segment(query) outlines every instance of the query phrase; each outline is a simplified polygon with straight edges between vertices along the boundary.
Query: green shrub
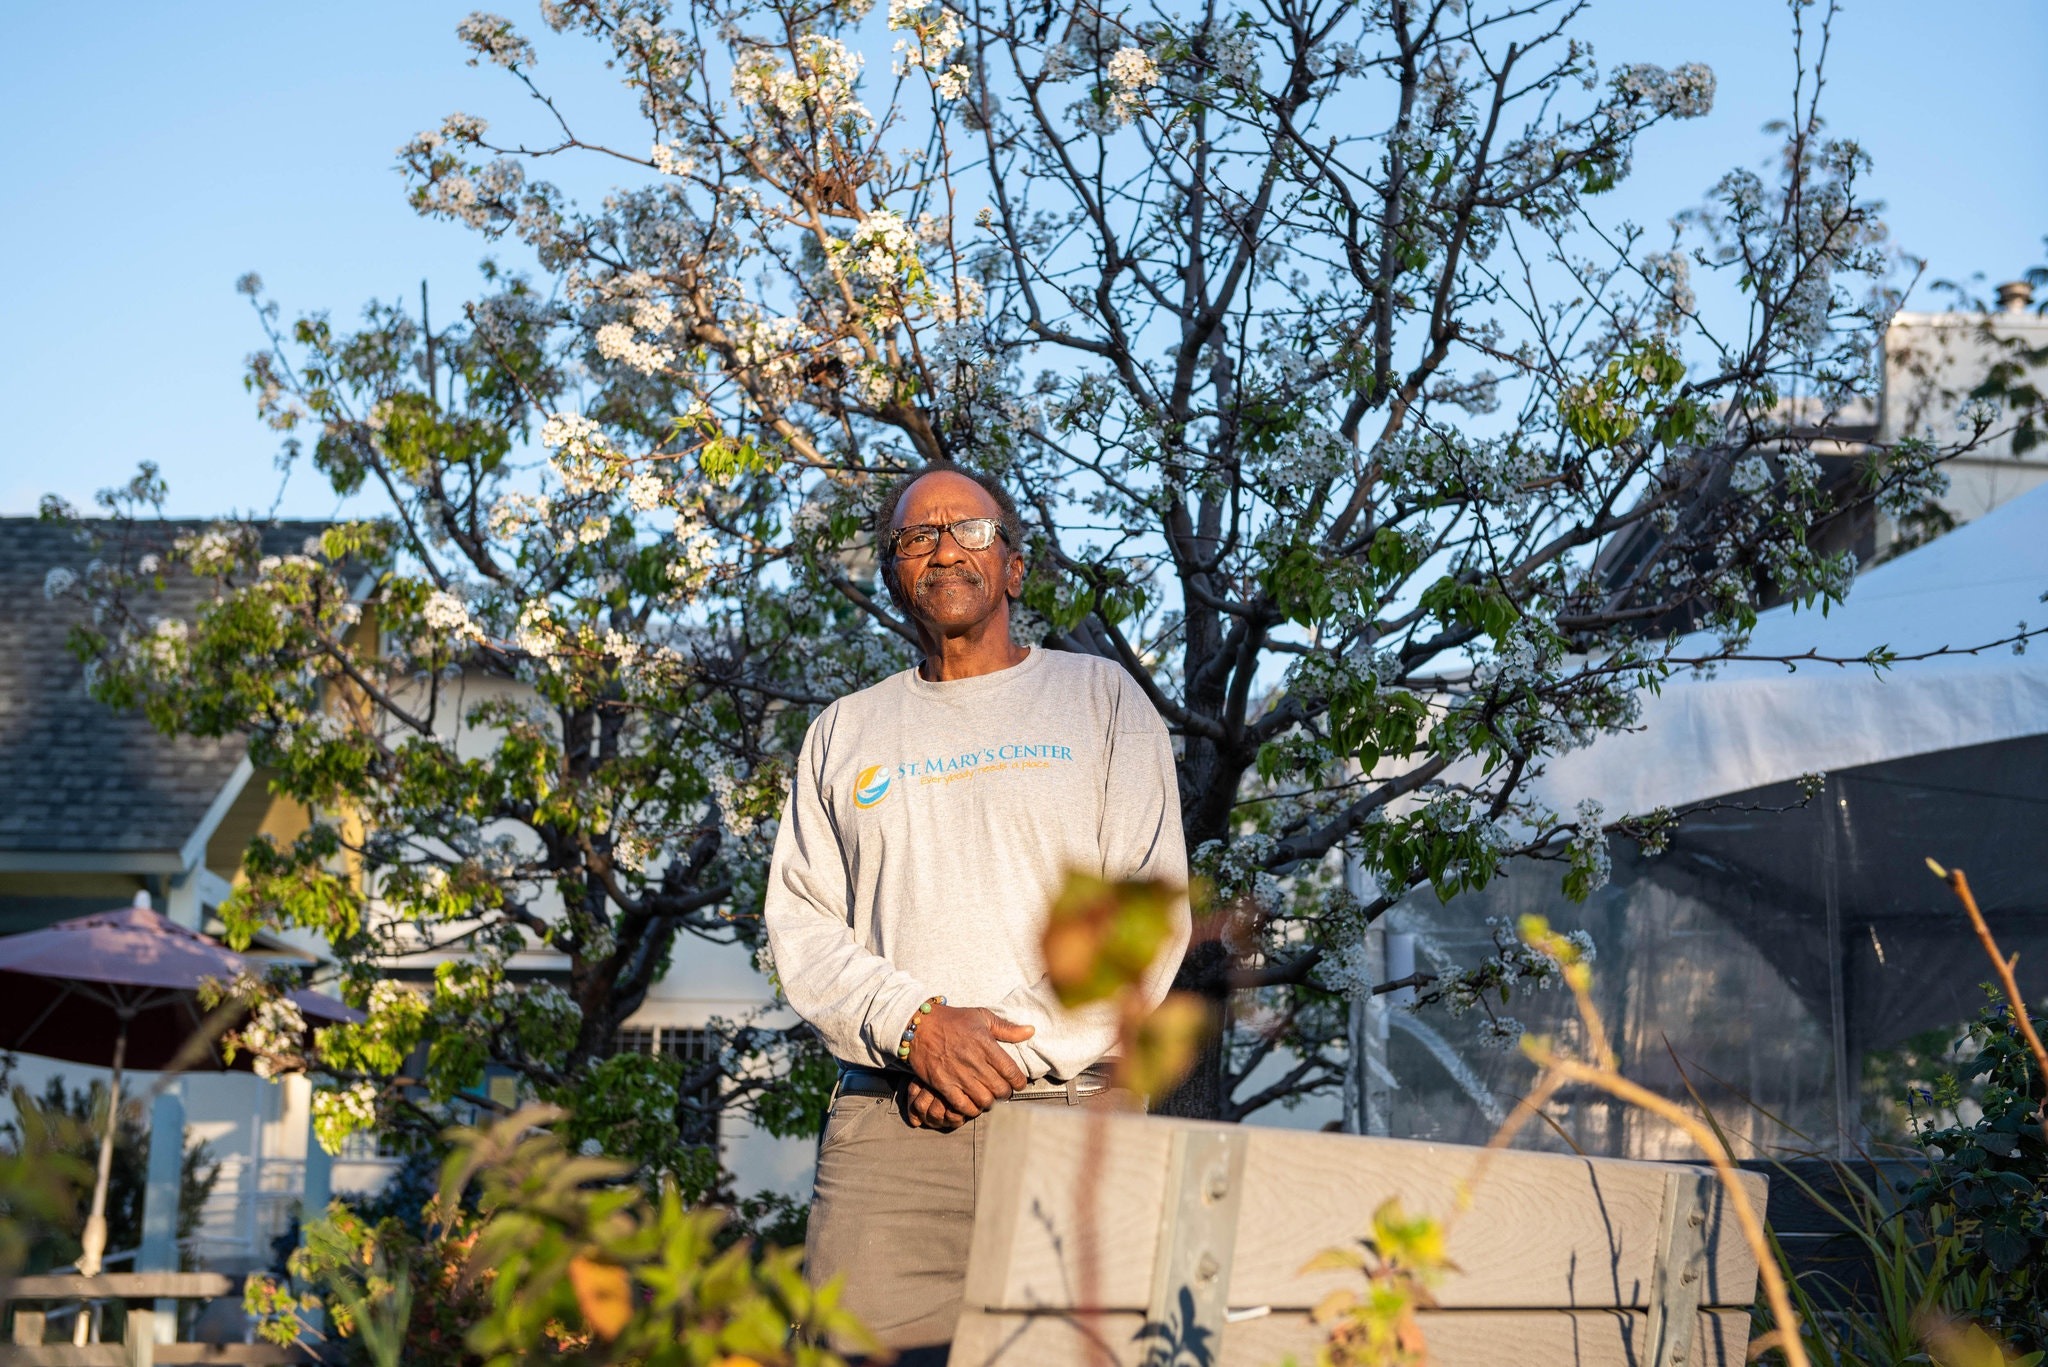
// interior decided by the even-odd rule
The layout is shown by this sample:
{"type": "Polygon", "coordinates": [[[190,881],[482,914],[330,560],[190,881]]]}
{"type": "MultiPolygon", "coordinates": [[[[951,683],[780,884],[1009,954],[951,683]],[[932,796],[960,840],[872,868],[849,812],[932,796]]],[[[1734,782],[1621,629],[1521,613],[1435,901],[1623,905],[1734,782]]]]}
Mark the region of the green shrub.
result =
{"type": "Polygon", "coordinates": [[[297,1289],[252,1279],[247,1303],[271,1341],[288,1343],[307,1335],[305,1312],[324,1307],[354,1360],[380,1367],[451,1367],[472,1362],[500,1367],[542,1356],[568,1363],[644,1363],[654,1367],[710,1367],[737,1362],[769,1367],[844,1367],[828,1340],[870,1346],[867,1334],[839,1304],[836,1284],[813,1292],[800,1273],[801,1250],[772,1250],[724,1237],[725,1211],[690,1208],[672,1180],[652,1196],[633,1180],[629,1163],[576,1151],[555,1128],[565,1117],[552,1108],[529,1108],[481,1129],[450,1132],[451,1148],[424,1235],[390,1217],[373,1224],[338,1205],[312,1227],[290,1267],[297,1289]]]}
{"type": "Polygon", "coordinates": [[[1993,1001],[1982,1011],[1955,1052],[1962,1060],[1913,1099],[1914,1137],[1929,1156],[1928,1172],[1908,1193],[1908,1207],[1924,1215],[1935,1238],[1954,1238],[1958,1274],[1981,1281],[1986,1292],[1981,1321],[2025,1352],[2048,1350],[2048,1137],[2043,1133],[2043,1079],[2005,1001],[1992,991],[1993,1001]],[[1981,1114],[1966,1122],[1962,1114],[1965,1097],[1974,1099],[1981,1114]]]}

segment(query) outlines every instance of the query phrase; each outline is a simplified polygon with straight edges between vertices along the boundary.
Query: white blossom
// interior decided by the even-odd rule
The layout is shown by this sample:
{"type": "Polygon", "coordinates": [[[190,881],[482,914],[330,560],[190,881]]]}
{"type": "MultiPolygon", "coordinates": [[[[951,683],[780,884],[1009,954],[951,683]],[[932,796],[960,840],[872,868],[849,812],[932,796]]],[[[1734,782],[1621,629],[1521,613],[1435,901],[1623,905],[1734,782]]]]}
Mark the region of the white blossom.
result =
{"type": "Polygon", "coordinates": [[[425,601],[421,613],[423,622],[432,630],[460,640],[482,640],[482,632],[473,619],[467,606],[461,598],[446,590],[436,588],[425,601]]]}
{"type": "Polygon", "coordinates": [[[615,321],[599,328],[595,339],[598,352],[607,359],[618,361],[643,374],[653,374],[667,367],[675,358],[675,350],[637,339],[633,324],[615,321]]]}
{"type": "Polygon", "coordinates": [[[493,536],[501,538],[515,538],[535,525],[548,522],[553,510],[552,501],[545,496],[513,491],[501,495],[492,505],[488,514],[488,523],[493,536]]]}
{"type": "Polygon", "coordinates": [[[534,54],[531,44],[517,34],[509,20],[483,11],[474,11],[457,24],[457,37],[476,54],[468,63],[473,66],[486,59],[497,65],[510,69],[534,64],[534,54]]]}
{"type": "Polygon", "coordinates": [[[696,159],[682,155],[672,144],[657,141],[653,144],[650,158],[656,171],[664,175],[686,178],[692,175],[696,168],[696,159]]]}
{"type": "Polygon", "coordinates": [[[1242,89],[1253,89],[1260,81],[1257,40],[1252,29],[1232,24],[1220,23],[1211,26],[1205,36],[1205,46],[1217,80],[1226,86],[1242,89]]]}
{"type": "Polygon", "coordinates": [[[1740,494],[1754,496],[1762,493],[1769,489],[1774,481],[1774,475],[1766,458],[1758,454],[1752,454],[1739,461],[1730,473],[1730,488],[1740,494]]]}
{"type": "Polygon", "coordinates": [[[48,600],[53,600],[68,592],[77,582],[78,577],[74,571],[61,566],[50,569],[45,576],[43,587],[44,597],[48,600]]]}
{"type": "Polygon", "coordinates": [[[550,663],[560,655],[560,629],[553,619],[551,608],[545,599],[536,598],[528,601],[521,607],[514,633],[514,642],[518,649],[544,663],[550,663]]]}
{"type": "Polygon", "coordinates": [[[799,38],[795,67],[784,67],[774,49],[758,48],[740,53],[731,80],[732,93],[739,105],[795,123],[804,120],[808,113],[827,123],[845,121],[871,128],[874,119],[854,95],[863,64],[861,56],[836,39],[811,32],[799,38]]]}
{"type": "Polygon", "coordinates": [[[660,505],[666,492],[667,486],[660,476],[650,472],[642,472],[635,475],[629,480],[626,493],[628,501],[635,510],[643,512],[651,511],[660,505]]]}
{"type": "Polygon", "coordinates": [[[1717,82],[1710,68],[1701,63],[1688,63],[1668,71],[1653,64],[1641,63],[1619,68],[1613,78],[1613,88],[1624,104],[1655,114],[1679,118],[1696,118],[1711,112],[1717,82]]]}
{"type": "Polygon", "coordinates": [[[894,50],[898,55],[893,73],[901,77],[914,68],[936,73],[947,71],[954,53],[961,47],[963,41],[961,17],[947,5],[926,0],[891,0],[888,22],[890,30],[907,32],[908,36],[897,41],[894,50]]]}
{"type": "Polygon", "coordinates": [[[349,1135],[369,1128],[375,1123],[378,1088],[368,1081],[360,1081],[341,1089],[316,1091],[311,1102],[311,1125],[322,1148],[330,1154],[338,1154],[349,1135]]]}
{"type": "Polygon", "coordinates": [[[1569,854],[1574,868],[1584,868],[1588,875],[1586,891],[1590,893],[1606,886],[1611,874],[1611,857],[1603,824],[1604,811],[1601,802],[1589,798],[1581,801],[1576,808],[1577,822],[1568,843],[1569,854]]]}
{"type": "Polygon", "coordinates": [[[596,422],[580,414],[559,411],[549,416],[542,429],[542,445],[556,452],[553,465],[567,492],[574,496],[613,490],[619,482],[621,463],[596,422]]]}
{"type": "Polygon", "coordinates": [[[1146,93],[1160,83],[1160,73],[1154,60],[1143,49],[1130,45],[1119,48],[1110,58],[1106,68],[1111,87],[1109,97],[1109,113],[1116,123],[1128,122],[1143,113],[1147,105],[1146,93]]]}
{"type": "Polygon", "coordinates": [[[170,672],[177,670],[182,664],[190,638],[190,625],[181,618],[157,618],[151,624],[151,628],[142,645],[143,654],[150,662],[163,671],[170,672]]]}
{"type": "Polygon", "coordinates": [[[300,1008],[287,997],[270,997],[263,1000],[253,1012],[250,1021],[239,1031],[241,1044],[252,1056],[252,1068],[258,1078],[269,1079],[280,1071],[278,1056],[291,1057],[299,1052],[306,1033],[306,1022],[300,1008]]]}
{"type": "Polygon", "coordinates": [[[918,242],[914,229],[892,210],[882,209],[867,214],[839,249],[839,254],[855,274],[878,284],[893,284],[904,278],[917,263],[918,242]]]}
{"type": "Polygon", "coordinates": [[[195,574],[222,574],[230,570],[238,557],[240,546],[238,539],[224,528],[214,527],[202,532],[180,536],[173,547],[195,574]]]}
{"type": "Polygon", "coordinates": [[[1697,311],[1697,297],[1690,284],[1690,259],[1681,251],[1651,253],[1642,263],[1643,272],[1657,290],[1658,296],[1655,318],[1658,326],[1668,331],[1675,331],[1697,311]]]}
{"type": "Polygon", "coordinates": [[[1478,1041],[1481,1047],[1494,1050],[1510,1050],[1517,1045],[1525,1032],[1525,1027],[1519,1019],[1511,1016],[1490,1016],[1480,1022],[1478,1029],[1478,1041]]]}

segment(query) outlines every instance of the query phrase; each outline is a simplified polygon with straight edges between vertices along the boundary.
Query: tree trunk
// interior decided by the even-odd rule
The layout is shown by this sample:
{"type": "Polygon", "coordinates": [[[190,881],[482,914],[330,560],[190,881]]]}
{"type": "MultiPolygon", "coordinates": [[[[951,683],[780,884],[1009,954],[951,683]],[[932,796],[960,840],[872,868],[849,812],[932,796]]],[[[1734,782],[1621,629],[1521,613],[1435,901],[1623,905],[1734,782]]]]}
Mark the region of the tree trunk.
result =
{"type": "Polygon", "coordinates": [[[1180,1084],[1155,1104],[1155,1113],[1179,1118],[1217,1120],[1223,1117],[1225,1104],[1224,1030],[1228,1000],[1228,952],[1220,940],[1212,938],[1192,943],[1174,983],[1177,989],[1200,994],[1208,1011],[1202,1043],[1193,1064],[1180,1084]]]}

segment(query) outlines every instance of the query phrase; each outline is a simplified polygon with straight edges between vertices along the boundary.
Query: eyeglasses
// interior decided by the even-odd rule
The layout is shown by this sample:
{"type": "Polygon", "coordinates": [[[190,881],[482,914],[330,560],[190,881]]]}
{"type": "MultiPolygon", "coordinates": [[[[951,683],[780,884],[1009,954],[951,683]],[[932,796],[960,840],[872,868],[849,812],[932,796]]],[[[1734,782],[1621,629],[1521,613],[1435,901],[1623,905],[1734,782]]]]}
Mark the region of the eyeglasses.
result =
{"type": "Polygon", "coordinates": [[[1008,544],[1009,538],[998,518],[971,518],[944,524],[915,524],[898,529],[891,539],[891,553],[904,558],[918,558],[935,552],[942,534],[950,532],[956,544],[963,550],[976,551],[987,549],[999,535],[1008,544]]]}

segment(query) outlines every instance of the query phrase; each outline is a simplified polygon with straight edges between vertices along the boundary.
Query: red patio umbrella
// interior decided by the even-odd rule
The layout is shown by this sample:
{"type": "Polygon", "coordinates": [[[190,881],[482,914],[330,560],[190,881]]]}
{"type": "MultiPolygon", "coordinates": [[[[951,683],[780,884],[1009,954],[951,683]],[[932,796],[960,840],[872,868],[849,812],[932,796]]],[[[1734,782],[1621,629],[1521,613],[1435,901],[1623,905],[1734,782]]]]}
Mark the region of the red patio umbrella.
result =
{"type": "MultiPolygon", "coordinates": [[[[226,984],[245,972],[261,973],[262,965],[150,909],[148,893],[137,893],[136,905],[59,922],[37,931],[0,938],[0,1049],[111,1068],[108,1122],[101,1141],[95,1190],[79,1263],[80,1273],[96,1276],[106,1240],[104,1210],[123,1068],[220,1070],[252,1065],[246,1052],[231,1066],[223,1058],[216,1039],[201,1035],[208,1015],[198,996],[207,979],[226,984]]],[[[363,1018],[342,1002],[317,992],[298,990],[288,994],[308,1021],[344,1022],[363,1018]]]]}

